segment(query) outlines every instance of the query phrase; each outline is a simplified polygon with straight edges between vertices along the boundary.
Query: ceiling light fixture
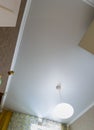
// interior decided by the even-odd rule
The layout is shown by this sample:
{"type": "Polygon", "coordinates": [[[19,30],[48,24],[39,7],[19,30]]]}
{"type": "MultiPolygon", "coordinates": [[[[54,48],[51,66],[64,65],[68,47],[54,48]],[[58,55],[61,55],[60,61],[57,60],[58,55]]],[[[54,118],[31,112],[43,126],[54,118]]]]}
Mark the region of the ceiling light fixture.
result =
{"type": "MultiPolygon", "coordinates": [[[[71,117],[73,115],[74,111],[73,107],[69,104],[67,103],[61,103],[57,105],[56,106],[53,113],[55,117],[56,117],[60,119],[67,119],[71,117]]],[[[56,86],[56,88],[59,92],[60,98],[61,100],[61,92],[60,94],[61,89],[61,85],[60,84],[56,86]]]]}

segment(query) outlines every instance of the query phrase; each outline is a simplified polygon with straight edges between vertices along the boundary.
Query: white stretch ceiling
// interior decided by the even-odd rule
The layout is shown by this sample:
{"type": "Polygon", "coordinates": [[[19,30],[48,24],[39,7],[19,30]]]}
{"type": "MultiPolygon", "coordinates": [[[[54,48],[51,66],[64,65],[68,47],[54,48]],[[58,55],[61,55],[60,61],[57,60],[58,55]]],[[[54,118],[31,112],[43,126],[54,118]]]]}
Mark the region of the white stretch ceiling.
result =
{"type": "Polygon", "coordinates": [[[8,93],[5,104],[5,107],[18,111],[31,114],[31,115],[35,115],[40,117],[54,120],[59,121],[64,123],[68,123],[74,120],[94,102],[94,55],[90,53],[79,47],[79,44],[81,39],[92,21],[94,17],[94,9],[80,0],[33,0],[31,6],[24,31],[20,47],[14,71],[15,71],[15,75],[12,78],[9,88],[8,93]],[[74,115],[70,119],[64,120],[60,120],[51,115],[55,105],[61,102],[70,103],[74,108],[74,115]],[[58,93],[55,87],[60,82],[62,86],[62,98],[60,101],[58,93]]]}

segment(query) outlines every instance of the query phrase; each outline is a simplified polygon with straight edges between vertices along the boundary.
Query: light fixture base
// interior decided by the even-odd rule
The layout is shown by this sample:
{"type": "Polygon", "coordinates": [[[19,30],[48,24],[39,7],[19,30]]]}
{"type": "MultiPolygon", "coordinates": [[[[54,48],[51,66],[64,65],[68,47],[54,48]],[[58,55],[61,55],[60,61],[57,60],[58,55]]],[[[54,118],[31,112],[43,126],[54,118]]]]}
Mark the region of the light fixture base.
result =
{"type": "Polygon", "coordinates": [[[61,84],[57,84],[56,88],[57,90],[61,90],[61,84]]]}

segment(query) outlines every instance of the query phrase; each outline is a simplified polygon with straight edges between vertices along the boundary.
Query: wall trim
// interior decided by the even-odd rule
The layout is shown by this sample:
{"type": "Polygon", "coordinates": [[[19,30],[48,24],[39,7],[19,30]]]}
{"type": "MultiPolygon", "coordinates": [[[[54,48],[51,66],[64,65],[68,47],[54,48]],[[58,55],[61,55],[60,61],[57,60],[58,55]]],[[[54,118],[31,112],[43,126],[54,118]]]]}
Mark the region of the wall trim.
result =
{"type": "Polygon", "coordinates": [[[85,109],[75,118],[70,122],[69,121],[68,126],[72,124],[82,116],[91,108],[94,106],[94,102],[92,103],[85,109]]]}

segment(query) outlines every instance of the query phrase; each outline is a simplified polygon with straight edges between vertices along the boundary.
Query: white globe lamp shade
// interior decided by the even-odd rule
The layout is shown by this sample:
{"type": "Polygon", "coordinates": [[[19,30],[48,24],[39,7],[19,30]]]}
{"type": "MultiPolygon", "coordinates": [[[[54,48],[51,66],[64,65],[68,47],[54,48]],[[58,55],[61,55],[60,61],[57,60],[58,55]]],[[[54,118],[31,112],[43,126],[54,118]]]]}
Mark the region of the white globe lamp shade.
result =
{"type": "Polygon", "coordinates": [[[65,103],[62,103],[58,104],[55,108],[53,113],[54,115],[54,117],[56,117],[60,119],[67,119],[71,117],[73,115],[74,111],[73,107],[69,104],[65,103]]]}

